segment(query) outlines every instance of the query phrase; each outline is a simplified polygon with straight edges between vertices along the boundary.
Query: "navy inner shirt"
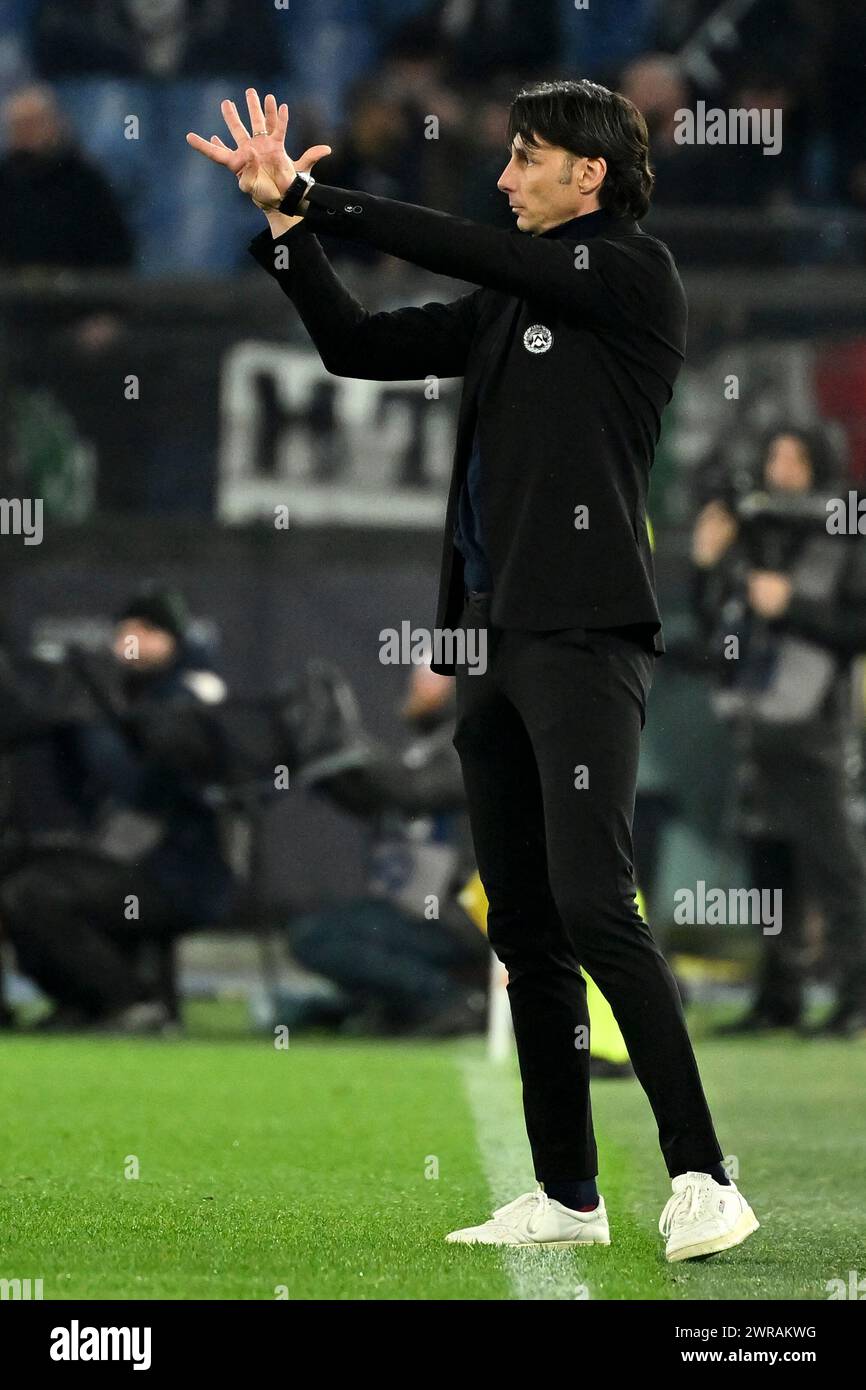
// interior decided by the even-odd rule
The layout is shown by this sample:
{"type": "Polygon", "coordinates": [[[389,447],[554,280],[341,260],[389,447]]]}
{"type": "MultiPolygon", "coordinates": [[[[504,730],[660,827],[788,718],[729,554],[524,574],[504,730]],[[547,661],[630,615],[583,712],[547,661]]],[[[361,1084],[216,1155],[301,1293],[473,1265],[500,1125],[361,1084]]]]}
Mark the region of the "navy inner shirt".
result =
{"type": "Polygon", "coordinates": [[[487,592],[492,591],[493,583],[482,534],[480,510],[480,487],[481,465],[477,426],[471,454],[468,464],[466,477],[458,500],[458,515],[453,540],[456,547],[464,558],[464,582],[466,589],[487,592]]]}

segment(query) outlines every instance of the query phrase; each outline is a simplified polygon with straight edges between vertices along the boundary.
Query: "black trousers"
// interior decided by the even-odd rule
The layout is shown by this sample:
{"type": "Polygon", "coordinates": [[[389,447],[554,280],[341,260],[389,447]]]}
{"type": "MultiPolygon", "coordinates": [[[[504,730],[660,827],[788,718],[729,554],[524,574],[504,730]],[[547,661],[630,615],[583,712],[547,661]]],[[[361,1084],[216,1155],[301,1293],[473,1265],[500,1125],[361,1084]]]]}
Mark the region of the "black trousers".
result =
{"type": "Polygon", "coordinates": [[[537,1180],[544,1182],[593,1178],[599,1172],[589,1093],[589,1023],[583,965],[609,1001],[657,1121],[661,1148],[670,1175],[710,1166],[722,1160],[688,1034],[677,985],[649,929],[636,911],[631,832],[640,742],[656,657],[625,629],[571,629],[539,633],[491,627],[488,599],[469,596],[461,624],[487,628],[487,669],[483,675],[458,666],[456,745],[462,764],[479,873],[489,900],[489,943],[505,966],[522,1083],[525,1119],[537,1180]]]}
{"type": "Polygon", "coordinates": [[[810,891],[824,916],[825,953],[829,961],[839,1010],[866,1008],[866,883],[860,833],[841,797],[821,796],[821,787],[815,787],[815,798],[804,802],[804,833],[795,839],[750,838],[748,846],[752,885],[760,890],[781,891],[782,931],[762,938],[763,946],[753,1010],[781,1024],[795,1024],[803,1016],[806,984],[810,974],[810,948],[804,939],[807,897],[810,891]],[[808,831],[819,826],[819,833],[808,836],[808,831]]]}

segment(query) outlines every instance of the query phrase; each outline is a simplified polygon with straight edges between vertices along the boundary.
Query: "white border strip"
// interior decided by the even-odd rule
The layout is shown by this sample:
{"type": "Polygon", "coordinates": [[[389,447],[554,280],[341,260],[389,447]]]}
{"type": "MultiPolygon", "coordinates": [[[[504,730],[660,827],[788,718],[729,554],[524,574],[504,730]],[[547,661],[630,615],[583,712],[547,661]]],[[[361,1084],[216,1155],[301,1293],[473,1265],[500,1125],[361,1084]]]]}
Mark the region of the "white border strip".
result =
{"type": "MultiPolygon", "coordinates": [[[[477,1141],[494,1208],[499,1207],[535,1186],[520,1097],[520,1083],[514,1067],[506,1064],[492,1064],[476,1053],[467,1051],[458,1059],[464,1087],[475,1124],[477,1141]]],[[[523,1301],[551,1301],[585,1299],[591,1296],[578,1265],[576,1247],[563,1248],[501,1247],[501,1253],[515,1299],[523,1301]]]]}

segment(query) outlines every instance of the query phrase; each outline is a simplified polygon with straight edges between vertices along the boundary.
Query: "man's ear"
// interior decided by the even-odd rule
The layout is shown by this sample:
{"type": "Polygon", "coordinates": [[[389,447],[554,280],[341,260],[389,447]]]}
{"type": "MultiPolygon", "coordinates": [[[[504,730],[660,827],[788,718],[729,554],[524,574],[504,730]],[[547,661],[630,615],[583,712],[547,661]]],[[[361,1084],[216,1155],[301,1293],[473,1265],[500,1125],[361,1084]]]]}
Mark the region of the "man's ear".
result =
{"type": "Polygon", "coordinates": [[[580,192],[587,194],[591,194],[598,191],[603,181],[607,171],[607,164],[605,158],[600,157],[586,157],[584,167],[579,179],[580,192]]]}

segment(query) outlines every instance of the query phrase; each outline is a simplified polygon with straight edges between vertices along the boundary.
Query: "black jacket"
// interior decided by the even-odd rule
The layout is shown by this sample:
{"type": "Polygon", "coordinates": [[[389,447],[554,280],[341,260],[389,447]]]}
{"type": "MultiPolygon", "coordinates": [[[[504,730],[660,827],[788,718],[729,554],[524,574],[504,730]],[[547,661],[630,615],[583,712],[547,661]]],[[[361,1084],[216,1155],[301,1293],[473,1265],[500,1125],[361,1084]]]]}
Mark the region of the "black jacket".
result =
{"type": "Polygon", "coordinates": [[[647,487],[662,416],[684,357],[687,310],[684,292],[670,251],[632,222],[600,210],[535,236],[488,227],[428,209],[316,183],[309,192],[311,207],[303,221],[275,242],[266,230],[249,249],[294,303],[327,369],[336,375],[381,380],[465,376],[448,504],[436,625],[439,629],[456,627],[464,601],[462,558],[453,545],[455,519],[477,416],[482,463],[481,502],[483,532],[493,578],[493,624],[534,630],[646,623],[658,654],[664,649],[646,521],[647,487]],[[318,230],[359,240],[435,272],[484,286],[453,301],[370,314],[350,294],[332,269],[314,234],[318,230]],[[588,508],[588,527],[574,524],[581,507],[588,508]]]}
{"type": "Polygon", "coordinates": [[[66,147],[45,153],[13,152],[0,159],[0,205],[4,209],[0,227],[0,265],[14,269],[33,267],[58,267],[84,270],[129,266],[134,258],[133,240],[119,201],[106,177],[74,148],[66,147]],[[51,215],[56,200],[63,206],[63,216],[51,215]]]}

